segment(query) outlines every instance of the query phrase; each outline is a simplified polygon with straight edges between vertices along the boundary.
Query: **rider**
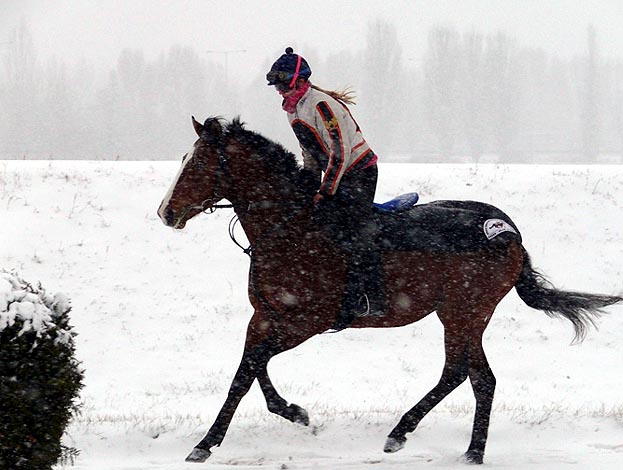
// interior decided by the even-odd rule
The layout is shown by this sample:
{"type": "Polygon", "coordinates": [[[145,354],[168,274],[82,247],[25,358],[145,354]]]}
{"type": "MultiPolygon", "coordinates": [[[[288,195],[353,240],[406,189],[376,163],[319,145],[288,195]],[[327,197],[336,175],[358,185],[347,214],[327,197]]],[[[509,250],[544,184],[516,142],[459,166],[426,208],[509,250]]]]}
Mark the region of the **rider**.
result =
{"type": "Polygon", "coordinates": [[[373,216],[373,203],[378,175],[376,155],[368,145],[346,105],[353,103],[351,93],[327,91],[312,85],[309,80],[311,70],[306,60],[288,47],[272,66],[266,77],[269,85],[274,86],[283,99],[282,105],[302,149],[304,171],[313,176],[318,188],[313,198],[314,205],[320,209],[321,220],[333,229],[338,245],[347,251],[351,256],[348,284],[356,289],[357,296],[347,300],[346,311],[355,310],[356,316],[383,316],[387,307],[381,277],[381,256],[374,243],[377,229],[373,216]]]}

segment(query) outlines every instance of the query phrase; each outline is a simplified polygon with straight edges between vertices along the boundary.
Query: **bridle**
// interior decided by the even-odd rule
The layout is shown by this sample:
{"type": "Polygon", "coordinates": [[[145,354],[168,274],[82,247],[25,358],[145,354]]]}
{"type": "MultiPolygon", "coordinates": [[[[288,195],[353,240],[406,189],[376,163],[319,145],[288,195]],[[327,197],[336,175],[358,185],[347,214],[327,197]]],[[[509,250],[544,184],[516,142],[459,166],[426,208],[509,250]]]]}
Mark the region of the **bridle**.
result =
{"type": "Polygon", "coordinates": [[[198,206],[193,207],[198,208],[204,213],[209,214],[213,213],[218,209],[233,208],[234,204],[217,204],[216,202],[226,197],[222,195],[221,187],[225,187],[225,193],[231,186],[231,176],[229,171],[227,159],[220,147],[217,152],[217,166],[215,174],[216,178],[212,197],[206,199],[198,206]],[[225,184],[223,184],[223,180],[225,180],[225,184]],[[205,208],[208,204],[209,208],[205,208]]]}
{"type": "Polygon", "coordinates": [[[194,204],[184,207],[179,216],[176,223],[178,223],[184,219],[189,212],[196,210],[205,214],[212,214],[218,209],[234,208],[234,204],[217,204],[216,201],[220,201],[225,197],[220,194],[220,189],[223,185],[222,181],[225,177],[227,179],[228,187],[231,183],[231,178],[227,169],[227,160],[220,148],[217,154],[217,166],[215,174],[216,180],[212,196],[205,199],[199,204],[194,204]]]}
{"type": "Polygon", "coordinates": [[[232,241],[246,254],[252,258],[253,244],[245,248],[235,237],[235,229],[240,221],[239,217],[239,213],[248,213],[255,210],[267,209],[276,205],[283,206],[285,201],[266,201],[248,202],[242,209],[234,204],[219,204],[215,202],[226,198],[222,192],[230,192],[232,181],[228,161],[221,146],[218,147],[217,154],[217,165],[215,175],[216,181],[214,187],[213,194],[200,203],[187,206],[181,212],[177,222],[181,221],[190,211],[197,210],[202,213],[207,214],[212,214],[219,209],[234,209],[235,213],[229,222],[228,233],[232,241]]]}
{"type": "MultiPolygon", "coordinates": [[[[190,211],[197,210],[205,214],[213,214],[219,209],[235,209],[234,204],[219,204],[215,202],[225,198],[221,193],[221,188],[226,187],[225,192],[231,185],[231,176],[229,170],[227,159],[220,148],[217,152],[217,166],[215,174],[216,180],[212,196],[205,199],[199,204],[190,205],[184,208],[178,218],[178,222],[182,220],[190,211]]],[[[232,241],[246,254],[251,257],[253,246],[245,247],[239,243],[235,236],[235,229],[240,220],[236,212],[229,222],[228,233],[232,241]]],[[[251,209],[248,206],[247,210],[251,209]]]]}

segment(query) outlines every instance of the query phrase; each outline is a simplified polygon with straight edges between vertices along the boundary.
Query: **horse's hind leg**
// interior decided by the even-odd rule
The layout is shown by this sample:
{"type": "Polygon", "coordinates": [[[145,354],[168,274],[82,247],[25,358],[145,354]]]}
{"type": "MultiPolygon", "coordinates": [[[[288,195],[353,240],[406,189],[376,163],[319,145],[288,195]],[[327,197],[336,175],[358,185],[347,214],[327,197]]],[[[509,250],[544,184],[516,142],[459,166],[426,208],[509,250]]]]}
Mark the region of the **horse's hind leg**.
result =
{"type": "Polygon", "coordinates": [[[297,424],[301,424],[305,426],[309,426],[309,417],[307,412],[302,408],[295,404],[288,404],[286,400],[279,395],[272,383],[268,374],[266,365],[259,370],[257,376],[260,387],[265,397],[267,405],[269,411],[297,424]]]}
{"type": "Polygon", "coordinates": [[[469,376],[476,401],[476,408],[473,426],[471,441],[467,451],[464,455],[464,460],[468,463],[479,464],[483,463],[484,452],[487,439],[490,418],[496,382],[495,377],[489,365],[482,346],[481,335],[470,343],[469,362],[469,376]]]}
{"type": "Polygon", "coordinates": [[[468,353],[469,335],[460,326],[450,324],[445,326],[445,346],[446,356],[445,363],[441,378],[436,386],[410,410],[403,416],[397,425],[388,436],[384,449],[388,453],[393,453],[403,448],[406,441],[406,434],[414,431],[419,423],[424,417],[429,412],[450,393],[466,380],[468,373],[468,353]]]}

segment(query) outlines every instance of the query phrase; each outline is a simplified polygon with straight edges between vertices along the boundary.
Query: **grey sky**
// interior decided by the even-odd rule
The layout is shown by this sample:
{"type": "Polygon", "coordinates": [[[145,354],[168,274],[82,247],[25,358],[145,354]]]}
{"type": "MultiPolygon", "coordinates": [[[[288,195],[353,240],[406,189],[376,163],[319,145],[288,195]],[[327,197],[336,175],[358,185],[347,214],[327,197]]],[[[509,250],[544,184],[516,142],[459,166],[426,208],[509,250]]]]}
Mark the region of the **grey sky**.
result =
{"type": "MultiPolygon", "coordinates": [[[[229,54],[229,68],[242,79],[247,70],[261,69],[281,53],[286,45],[291,45],[304,54],[306,46],[321,54],[346,49],[359,49],[363,47],[367,23],[378,17],[395,24],[405,58],[417,58],[421,55],[429,28],[438,24],[454,26],[463,31],[474,29],[485,33],[502,30],[517,38],[521,44],[542,47],[546,50],[567,56],[581,54],[585,51],[587,25],[592,24],[597,28],[600,53],[608,57],[623,57],[623,1],[619,0],[352,0],[318,0],[303,2],[293,2],[285,0],[248,1],[236,0],[0,0],[0,55],[11,30],[24,19],[31,29],[39,56],[43,60],[53,55],[71,62],[83,56],[95,65],[108,66],[114,64],[121,50],[128,47],[141,49],[149,56],[155,56],[173,44],[194,45],[198,51],[247,51],[229,54]]],[[[223,54],[212,54],[215,60],[223,60],[223,54]]]]}

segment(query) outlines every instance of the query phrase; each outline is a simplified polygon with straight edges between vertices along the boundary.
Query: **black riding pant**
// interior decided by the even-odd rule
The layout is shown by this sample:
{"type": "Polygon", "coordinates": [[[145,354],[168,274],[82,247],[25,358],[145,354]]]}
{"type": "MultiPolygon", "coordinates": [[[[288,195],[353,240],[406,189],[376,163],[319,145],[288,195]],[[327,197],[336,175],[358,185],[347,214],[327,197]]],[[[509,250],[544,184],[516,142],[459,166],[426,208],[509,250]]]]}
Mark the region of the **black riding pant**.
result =
{"type": "Polygon", "coordinates": [[[334,196],[323,199],[319,209],[320,223],[329,229],[337,245],[351,255],[355,264],[359,264],[367,258],[370,247],[377,234],[377,226],[373,216],[373,202],[375,194],[378,175],[378,168],[374,165],[353,173],[347,173],[341,180],[337,191],[334,196]]]}

